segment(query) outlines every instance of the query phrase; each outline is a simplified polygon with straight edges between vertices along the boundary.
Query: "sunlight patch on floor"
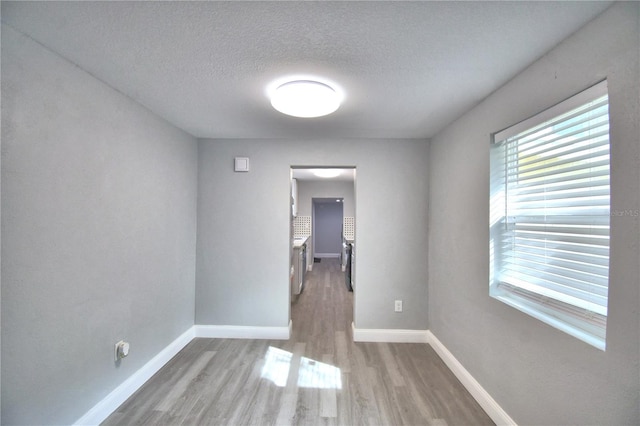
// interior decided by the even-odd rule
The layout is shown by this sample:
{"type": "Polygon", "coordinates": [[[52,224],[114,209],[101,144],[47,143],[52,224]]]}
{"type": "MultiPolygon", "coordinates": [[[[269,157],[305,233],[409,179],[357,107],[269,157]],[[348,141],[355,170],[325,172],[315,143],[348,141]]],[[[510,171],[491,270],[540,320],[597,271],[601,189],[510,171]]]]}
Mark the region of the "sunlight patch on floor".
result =
{"type": "MultiPolygon", "coordinates": [[[[334,366],[304,357],[301,357],[298,372],[297,386],[304,388],[331,389],[342,389],[341,370],[334,366]]],[[[265,356],[265,362],[261,373],[261,377],[271,381],[277,386],[282,387],[286,386],[290,371],[293,354],[290,352],[270,346],[265,356]]]]}

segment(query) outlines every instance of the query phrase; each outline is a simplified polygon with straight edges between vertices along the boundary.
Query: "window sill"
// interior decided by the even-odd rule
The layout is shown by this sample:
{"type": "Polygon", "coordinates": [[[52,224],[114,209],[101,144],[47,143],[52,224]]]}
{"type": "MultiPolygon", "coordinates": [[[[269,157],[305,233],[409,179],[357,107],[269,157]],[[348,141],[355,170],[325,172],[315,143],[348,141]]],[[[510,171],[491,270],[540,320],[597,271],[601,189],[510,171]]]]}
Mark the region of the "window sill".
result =
{"type": "Polygon", "coordinates": [[[606,350],[606,337],[602,334],[606,333],[606,324],[604,328],[594,325],[587,325],[583,327],[579,327],[575,323],[580,321],[585,322],[581,318],[559,310],[547,303],[544,303],[533,298],[528,298],[508,290],[499,284],[495,284],[490,287],[490,296],[520,311],[580,340],[602,351],[606,350]]]}

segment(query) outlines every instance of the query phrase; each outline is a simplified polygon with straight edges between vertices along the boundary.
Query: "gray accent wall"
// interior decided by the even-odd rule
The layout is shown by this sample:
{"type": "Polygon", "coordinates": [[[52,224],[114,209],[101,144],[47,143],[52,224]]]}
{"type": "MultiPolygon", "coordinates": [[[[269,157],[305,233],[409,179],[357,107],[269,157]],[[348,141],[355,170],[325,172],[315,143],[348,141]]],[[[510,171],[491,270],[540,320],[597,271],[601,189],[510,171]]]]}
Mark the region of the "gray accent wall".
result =
{"type": "Polygon", "coordinates": [[[358,254],[357,270],[358,288],[355,294],[355,324],[357,328],[427,329],[427,265],[427,167],[429,143],[425,140],[200,140],[199,145],[199,184],[196,295],[196,325],[234,325],[287,327],[289,319],[289,226],[289,183],[291,166],[327,166],[345,164],[357,166],[357,186],[356,190],[358,254]],[[232,160],[238,156],[250,158],[251,170],[247,173],[234,173],[232,160]],[[404,313],[394,313],[394,299],[404,299],[404,313]]]}
{"type": "Polygon", "coordinates": [[[640,209],[640,103],[639,28],[640,2],[618,3],[556,47],[433,139],[430,152],[429,277],[429,328],[514,420],[521,425],[593,424],[624,425],[637,424],[640,417],[640,265],[640,231],[637,213],[640,209]],[[611,147],[611,202],[613,211],[627,211],[631,214],[611,217],[611,242],[609,310],[605,353],[489,297],[489,135],[559,102],[606,78],[608,83],[610,99],[611,147]]]}
{"type": "Polygon", "coordinates": [[[330,255],[334,255],[338,257],[342,249],[343,204],[335,201],[329,202],[324,201],[314,202],[313,238],[314,254],[319,257],[330,255]]]}
{"type": "Polygon", "coordinates": [[[2,420],[4,424],[72,424],[194,324],[194,305],[197,172],[197,141],[62,58],[2,24],[2,304],[2,420]],[[131,354],[119,363],[114,362],[114,344],[122,338],[131,343],[131,354]]]}

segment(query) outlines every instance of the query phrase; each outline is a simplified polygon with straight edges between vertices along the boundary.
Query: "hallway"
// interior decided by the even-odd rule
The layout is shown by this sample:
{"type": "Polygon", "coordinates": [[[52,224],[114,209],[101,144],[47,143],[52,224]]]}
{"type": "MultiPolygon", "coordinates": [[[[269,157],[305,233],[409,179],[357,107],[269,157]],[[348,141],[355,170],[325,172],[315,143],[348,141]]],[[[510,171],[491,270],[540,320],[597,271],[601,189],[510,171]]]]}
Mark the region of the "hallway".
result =
{"type": "Polygon", "coordinates": [[[271,424],[284,425],[353,425],[357,424],[376,425],[480,425],[493,423],[428,345],[423,344],[353,343],[351,328],[353,317],[353,293],[347,292],[338,259],[322,259],[307,275],[304,291],[292,303],[293,334],[290,340],[195,339],[103,423],[107,425],[137,424],[170,425],[192,424],[257,425],[271,424]]]}

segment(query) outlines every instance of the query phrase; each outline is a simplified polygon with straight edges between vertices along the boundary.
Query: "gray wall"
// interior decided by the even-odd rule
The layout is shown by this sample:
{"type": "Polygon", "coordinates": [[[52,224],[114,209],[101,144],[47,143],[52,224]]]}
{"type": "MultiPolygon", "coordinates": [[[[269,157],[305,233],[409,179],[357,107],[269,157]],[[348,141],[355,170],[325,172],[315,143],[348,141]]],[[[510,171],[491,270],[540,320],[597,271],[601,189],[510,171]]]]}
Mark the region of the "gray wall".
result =
{"type": "Polygon", "coordinates": [[[298,195],[299,201],[298,210],[298,214],[302,216],[312,216],[312,198],[330,198],[335,197],[344,199],[344,216],[349,217],[355,217],[355,197],[354,192],[355,182],[349,181],[304,181],[298,180],[298,195]]]}
{"type": "Polygon", "coordinates": [[[314,253],[319,257],[335,254],[335,258],[339,256],[342,248],[343,204],[336,202],[327,202],[323,200],[314,203],[313,240],[314,253]]]}
{"type": "Polygon", "coordinates": [[[639,234],[638,217],[612,217],[608,330],[605,353],[488,297],[489,255],[489,149],[490,133],[504,128],[536,113],[605,78],[609,80],[611,135],[612,210],[638,211],[640,188],[640,131],[639,2],[616,5],[551,51],[432,140],[430,156],[429,319],[430,329],[518,424],[556,425],[561,424],[636,424],[640,418],[640,374],[638,365],[640,324],[639,234]]]}
{"type": "MultiPolygon", "coordinates": [[[[2,280],[1,267],[0,270],[0,426],[2,423],[2,406],[1,402],[2,388],[2,373],[1,375],[2,367],[2,355],[1,357],[2,349],[1,343],[2,317],[2,308],[1,310],[2,302],[2,280]]],[[[0,225],[2,222],[2,198],[0,195],[0,225]]],[[[2,164],[0,160],[0,189],[2,186],[2,164]]],[[[1,251],[1,232],[2,226],[0,226],[0,265],[2,264],[1,251]]],[[[0,135],[0,154],[2,151],[2,135],[0,135]]],[[[0,95],[0,110],[2,105],[2,99],[0,95]]],[[[0,76],[2,73],[0,70],[0,76]]],[[[0,63],[2,62],[0,58],[0,63]]],[[[1,189],[0,192],[1,195],[1,189]]]]}
{"type": "Polygon", "coordinates": [[[68,424],[75,421],[193,324],[194,313],[197,159],[196,140],[29,39],[2,24],[2,421],[7,424],[68,424]],[[131,354],[118,365],[114,363],[114,343],[123,338],[131,343],[131,354]]]}
{"type": "Polygon", "coordinates": [[[357,166],[357,186],[356,190],[358,254],[358,290],[355,295],[355,325],[359,328],[422,329],[428,327],[426,310],[427,188],[428,141],[422,140],[201,140],[199,144],[199,185],[196,290],[196,324],[212,325],[288,326],[289,317],[289,188],[290,166],[328,166],[339,164],[357,166]],[[250,173],[233,173],[233,159],[236,155],[250,157],[251,169],[250,173]],[[398,314],[393,311],[394,299],[404,299],[404,313],[398,314]],[[388,247],[401,247],[393,251],[388,247]]]}

